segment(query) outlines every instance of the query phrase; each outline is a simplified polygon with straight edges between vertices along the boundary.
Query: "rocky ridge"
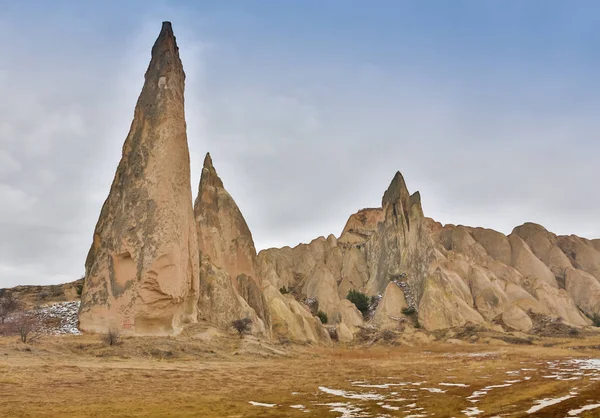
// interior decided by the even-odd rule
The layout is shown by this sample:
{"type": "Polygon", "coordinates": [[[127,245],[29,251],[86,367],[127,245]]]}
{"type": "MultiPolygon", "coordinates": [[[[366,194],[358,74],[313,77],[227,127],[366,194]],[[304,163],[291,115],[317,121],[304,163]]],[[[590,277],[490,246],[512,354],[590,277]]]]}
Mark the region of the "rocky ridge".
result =
{"type": "Polygon", "coordinates": [[[429,339],[419,330],[436,331],[464,327],[502,331],[539,332],[551,328],[580,328],[590,326],[591,318],[600,317],[600,240],[588,240],[574,236],[556,236],[539,225],[528,223],[514,229],[508,236],[489,229],[440,224],[425,217],[419,192],[410,193],[402,175],[397,172],[382,197],[381,207],[363,209],[350,216],[340,236],[329,235],[295,247],[272,248],[257,253],[250,230],[240,210],[217,173],[209,153],[205,158],[196,199],[192,206],[190,167],[184,108],[184,74],[171,24],[166,21],[152,50],[152,57],[112,186],[97,223],[88,257],[79,313],[79,326],[83,331],[102,332],[115,328],[125,333],[141,335],[177,334],[188,324],[204,321],[227,329],[235,319],[250,318],[253,334],[269,339],[328,344],[333,336],[345,343],[376,330],[391,330],[429,339]],[[358,290],[371,297],[371,308],[362,312],[346,298],[350,290],[358,290]],[[321,311],[327,319],[326,329],[316,315],[321,311]]]}

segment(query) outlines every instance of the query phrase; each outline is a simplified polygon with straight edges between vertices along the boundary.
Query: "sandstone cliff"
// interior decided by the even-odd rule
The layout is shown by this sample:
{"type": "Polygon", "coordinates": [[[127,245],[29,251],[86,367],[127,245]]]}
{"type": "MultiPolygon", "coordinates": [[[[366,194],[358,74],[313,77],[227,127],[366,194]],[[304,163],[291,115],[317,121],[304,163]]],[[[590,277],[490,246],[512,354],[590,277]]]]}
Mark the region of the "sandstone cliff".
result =
{"type": "Polygon", "coordinates": [[[86,270],[80,315],[80,327],[84,330],[102,332],[114,327],[139,334],[174,334],[186,323],[195,320],[197,312],[199,265],[196,232],[192,205],[189,158],[184,111],[184,73],[176,42],[170,23],[165,22],[153,48],[151,60],[145,76],[145,82],[136,106],[130,131],[123,146],[123,151],[109,195],[103,206],[93,237],[93,242],[86,261],[86,270]]]}

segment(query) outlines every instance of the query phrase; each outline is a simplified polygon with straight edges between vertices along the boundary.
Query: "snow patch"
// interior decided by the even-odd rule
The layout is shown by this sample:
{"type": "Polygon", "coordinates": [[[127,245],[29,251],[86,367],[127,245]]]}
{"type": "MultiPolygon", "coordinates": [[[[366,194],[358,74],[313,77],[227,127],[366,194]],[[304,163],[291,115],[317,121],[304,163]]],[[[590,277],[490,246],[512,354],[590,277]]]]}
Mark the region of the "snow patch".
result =
{"type": "Polygon", "coordinates": [[[249,401],[250,404],[254,406],[269,407],[269,408],[274,407],[277,405],[275,404],[262,403],[253,401],[249,401]]]}

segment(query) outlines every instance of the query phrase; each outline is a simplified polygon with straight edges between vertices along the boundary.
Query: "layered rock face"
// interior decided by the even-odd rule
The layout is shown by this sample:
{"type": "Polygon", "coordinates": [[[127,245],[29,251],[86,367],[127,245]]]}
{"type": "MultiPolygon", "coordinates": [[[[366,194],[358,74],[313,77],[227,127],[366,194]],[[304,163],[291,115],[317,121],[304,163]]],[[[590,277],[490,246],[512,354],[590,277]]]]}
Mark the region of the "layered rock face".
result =
{"type": "Polygon", "coordinates": [[[86,272],[80,314],[80,326],[82,330],[103,332],[112,327],[141,334],[168,334],[177,332],[186,322],[195,321],[197,309],[199,266],[196,231],[192,206],[189,158],[184,111],[184,84],[185,76],[170,23],[165,22],[152,50],[152,58],[146,73],[144,85],[136,106],[132,126],[123,146],[123,151],[109,195],[103,206],[94,234],[93,242],[86,261],[86,272]]]}

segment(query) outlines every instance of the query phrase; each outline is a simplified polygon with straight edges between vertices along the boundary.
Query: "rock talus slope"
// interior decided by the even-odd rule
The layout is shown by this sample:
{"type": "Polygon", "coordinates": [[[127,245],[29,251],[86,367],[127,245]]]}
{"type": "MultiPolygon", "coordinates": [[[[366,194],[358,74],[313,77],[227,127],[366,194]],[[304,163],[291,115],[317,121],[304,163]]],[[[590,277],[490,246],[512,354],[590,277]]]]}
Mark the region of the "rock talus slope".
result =
{"type": "Polygon", "coordinates": [[[86,261],[86,272],[80,312],[80,326],[82,330],[102,332],[114,327],[139,334],[168,334],[177,332],[183,324],[195,320],[197,309],[199,266],[196,231],[192,206],[189,157],[184,110],[184,83],[185,77],[176,42],[170,23],[165,22],[152,50],[151,60],[145,76],[145,82],[135,108],[134,117],[108,197],[105,202],[93,235],[93,242],[86,261]]]}

